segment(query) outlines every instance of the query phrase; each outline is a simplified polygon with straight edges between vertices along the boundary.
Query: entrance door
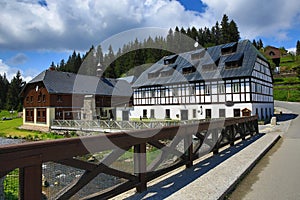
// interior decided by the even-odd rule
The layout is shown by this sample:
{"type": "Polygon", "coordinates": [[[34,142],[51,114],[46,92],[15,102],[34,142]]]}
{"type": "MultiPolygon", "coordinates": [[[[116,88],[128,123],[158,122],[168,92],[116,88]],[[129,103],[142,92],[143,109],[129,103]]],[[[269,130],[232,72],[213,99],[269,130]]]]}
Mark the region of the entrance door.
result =
{"type": "Polygon", "coordinates": [[[234,109],[234,117],[240,117],[240,113],[241,115],[240,111],[241,113],[240,109],[234,109]]]}
{"type": "Polygon", "coordinates": [[[181,110],[181,120],[188,120],[188,110],[181,110]]]}
{"type": "Polygon", "coordinates": [[[129,121],[129,111],[122,111],[122,120],[125,121],[129,121]]]}
{"type": "Polygon", "coordinates": [[[211,114],[211,109],[205,109],[205,115],[206,113],[205,117],[206,119],[210,119],[212,117],[211,114]]]}

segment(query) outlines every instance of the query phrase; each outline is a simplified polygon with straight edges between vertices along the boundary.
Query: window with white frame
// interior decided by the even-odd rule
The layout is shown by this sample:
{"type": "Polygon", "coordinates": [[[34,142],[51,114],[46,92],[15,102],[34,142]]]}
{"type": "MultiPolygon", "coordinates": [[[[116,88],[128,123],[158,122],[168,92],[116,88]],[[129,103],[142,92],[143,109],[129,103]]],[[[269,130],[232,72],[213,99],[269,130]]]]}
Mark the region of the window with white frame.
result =
{"type": "Polygon", "coordinates": [[[205,85],[205,95],[210,95],[211,93],[211,85],[205,85]]]}
{"type": "Polygon", "coordinates": [[[225,85],[223,84],[218,84],[217,88],[218,86],[218,93],[220,94],[224,94],[225,92],[225,85]]]}
{"type": "Polygon", "coordinates": [[[240,84],[238,83],[234,83],[232,84],[233,92],[234,93],[239,93],[241,88],[240,89],[240,84]]]}

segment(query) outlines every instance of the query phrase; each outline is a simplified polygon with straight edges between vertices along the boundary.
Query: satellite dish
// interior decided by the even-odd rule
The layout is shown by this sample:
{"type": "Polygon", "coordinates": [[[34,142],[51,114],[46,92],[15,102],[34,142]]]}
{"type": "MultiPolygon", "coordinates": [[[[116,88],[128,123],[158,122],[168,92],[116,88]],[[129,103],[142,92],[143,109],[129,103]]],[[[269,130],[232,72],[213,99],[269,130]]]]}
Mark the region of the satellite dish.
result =
{"type": "Polygon", "coordinates": [[[37,92],[39,88],[38,84],[35,89],[36,91],[37,92]]]}
{"type": "Polygon", "coordinates": [[[194,46],[196,49],[199,45],[199,43],[197,42],[195,42],[194,46]]]}

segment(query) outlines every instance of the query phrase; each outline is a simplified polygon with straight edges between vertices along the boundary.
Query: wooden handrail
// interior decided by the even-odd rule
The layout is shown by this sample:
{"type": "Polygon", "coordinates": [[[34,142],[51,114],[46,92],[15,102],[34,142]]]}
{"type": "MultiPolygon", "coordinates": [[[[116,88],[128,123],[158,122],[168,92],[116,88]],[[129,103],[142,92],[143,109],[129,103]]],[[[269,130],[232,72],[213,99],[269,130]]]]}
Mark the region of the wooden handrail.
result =
{"type": "MultiPolygon", "coordinates": [[[[20,195],[20,199],[28,199],[24,187],[29,187],[25,189],[32,191],[32,186],[26,186],[33,183],[27,180],[31,173],[39,177],[41,173],[33,171],[41,168],[42,163],[49,162],[68,163],[71,165],[80,165],[88,171],[93,169],[92,165],[82,163],[72,160],[75,157],[102,151],[118,149],[127,149],[131,147],[135,147],[135,152],[142,153],[139,157],[135,158],[136,168],[146,170],[144,153],[146,153],[146,148],[145,144],[153,145],[160,148],[163,144],[156,141],[167,139],[172,139],[176,137],[182,138],[188,154],[184,156],[186,166],[190,167],[195,156],[193,156],[193,148],[191,144],[192,136],[199,132],[214,130],[222,130],[222,137],[227,137],[228,143],[232,145],[236,139],[233,129],[240,130],[242,139],[245,135],[245,131],[240,129],[239,124],[255,123],[252,127],[257,134],[258,131],[257,116],[250,116],[252,117],[233,118],[219,119],[201,122],[196,124],[192,124],[176,126],[165,127],[153,129],[147,129],[135,131],[103,134],[94,136],[52,140],[46,141],[31,142],[25,143],[0,146],[0,177],[17,168],[22,169],[20,171],[21,179],[20,183],[23,188],[19,188],[25,193],[20,195]]],[[[146,172],[139,172],[138,178],[134,181],[133,175],[119,172],[119,176],[128,177],[129,181],[133,181],[133,186],[136,186],[138,191],[142,191],[146,189],[146,172]]],[[[212,147],[214,153],[218,153],[218,148],[222,146],[221,141],[212,147]]],[[[218,135],[213,134],[218,132],[211,131],[212,137],[214,141],[218,135]]],[[[36,177],[35,186],[41,183],[39,178],[36,177]]],[[[200,139],[204,141],[206,135],[200,135],[200,139]]],[[[83,186],[81,183],[75,185],[79,189],[83,186]]],[[[73,193],[69,191],[67,194],[72,195],[73,193]]],[[[118,173],[110,170],[111,173],[118,173]]],[[[127,186],[123,188],[131,188],[127,186]]],[[[254,130],[251,130],[251,135],[254,130]]],[[[100,173],[98,171],[94,173],[100,173]]]]}

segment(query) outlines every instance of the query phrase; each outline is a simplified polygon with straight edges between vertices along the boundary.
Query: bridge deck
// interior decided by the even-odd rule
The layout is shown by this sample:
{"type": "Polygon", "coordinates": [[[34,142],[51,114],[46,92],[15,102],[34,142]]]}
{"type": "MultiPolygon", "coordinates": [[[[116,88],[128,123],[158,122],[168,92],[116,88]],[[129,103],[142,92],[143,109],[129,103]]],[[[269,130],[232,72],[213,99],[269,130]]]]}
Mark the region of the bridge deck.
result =
{"type": "Polygon", "coordinates": [[[272,132],[270,133],[257,135],[253,137],[241,142],[235,146],[224,149],[218,154],[195,162],[194,166],[188,169],[182,168],[177,170],[165,178],[164,180],[160,179],[150,183],[147,191],[136,195],[133,190],[118,196],[112,199],[125,199],[129,200],[142,199],[168,199],[172,200],[179,199],[202,199],[209,200],[222,199],[236,186],[240,179],[246,175],[248,171],[252,169],[259,160],[280,138],[280,132],[272,132]]]}

